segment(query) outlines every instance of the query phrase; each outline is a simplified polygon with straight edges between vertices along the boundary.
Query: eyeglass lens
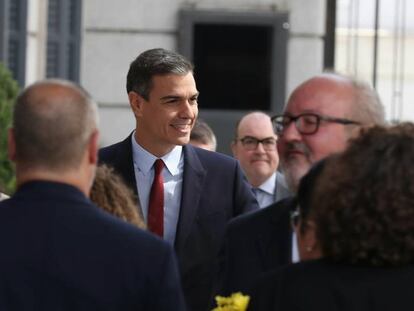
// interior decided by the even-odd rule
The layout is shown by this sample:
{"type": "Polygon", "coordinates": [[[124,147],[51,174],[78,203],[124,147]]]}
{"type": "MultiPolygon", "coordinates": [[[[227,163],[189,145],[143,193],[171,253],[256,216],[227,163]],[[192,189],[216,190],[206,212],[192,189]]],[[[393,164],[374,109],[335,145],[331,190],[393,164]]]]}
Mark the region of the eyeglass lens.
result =
{"type": "Polygon", "coordinates": [[[260,140],[256,138],[252,137],[247,137],[240,139],[244,148],[248,150],[255,150],[258,146],[259,143],[262,143],[264,149],[267,150],[275,150],[276,148],[276,139],[275,139],[271,137],[260,140]]]}

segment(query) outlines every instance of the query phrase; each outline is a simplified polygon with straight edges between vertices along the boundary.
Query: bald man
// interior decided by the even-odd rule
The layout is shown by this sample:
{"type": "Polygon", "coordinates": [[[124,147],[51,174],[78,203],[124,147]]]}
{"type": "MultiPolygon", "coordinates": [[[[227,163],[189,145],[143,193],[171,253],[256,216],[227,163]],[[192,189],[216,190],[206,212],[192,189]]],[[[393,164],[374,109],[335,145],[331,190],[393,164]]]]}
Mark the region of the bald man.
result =
{"type": "MultiPolygon", "coordinates": [[[[377,94],[370,86],[352,78],[333,73],[325,73],[307,80],[296,88],[291,95],[282,115],[272,117],[273,123],[279,138],[278,149],[283,171],[285,175],[290,191],[296,192],[300,179],[307,172],[314,163],[334,153],[340,152],[345,149],[350,138],[358,134],[361,127],[385,123],[383,107],[377,94]]],[[[223,258],[221,274],[222,292],[247,291],[261,273],[271,270],[279,266],[299,260],[297,251],[296,240],[292,233],[290,222],[290,212],[296,202],[291,198],[286,198],[263,209],[237,218],[230,222],[225,239],[223,250],[223,258]]]]}
{"type": "Polygon", "coordinates": [[[19,95],[14,109],[13,126],[9,133],[9,153],[16,166],[17,191],[10,199],[0,202],[0,310],[171,310],[171,305],[178,310],[184,309],[176,265],[171,247],[163,241],[105,213],[89,201],[88,197],[97,164],[98,136],[98,117],[96,104],[85,91],[70,82],[59,80],[46,80],[31,85],[19,95]]]}
{"type": "Polygon", "coordinates": [[[279,164],[279,159],[277,149],[277,137],[274,132],[270,117],[266,114],[260,111],[256,111],[247,114],[240,119],[236,126],[235,137],[231,144],[233,156],[238,159],[247,179],[252,186],[260,207],[262,208],[267,206],[290,195],[283,176],[277,169],[279,164]]]}

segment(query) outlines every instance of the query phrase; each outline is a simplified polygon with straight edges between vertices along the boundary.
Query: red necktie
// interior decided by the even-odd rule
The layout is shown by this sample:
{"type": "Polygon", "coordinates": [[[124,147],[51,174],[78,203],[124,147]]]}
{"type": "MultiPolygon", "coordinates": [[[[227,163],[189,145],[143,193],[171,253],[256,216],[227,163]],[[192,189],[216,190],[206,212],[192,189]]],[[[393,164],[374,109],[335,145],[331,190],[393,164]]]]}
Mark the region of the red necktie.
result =
{"type": "Polygon", "coordinates": [[[164,166],[164,162],[160,159],[157,159],[154,164],[155,171],[153,183],[151,188],[149,204],[148,215],[148,228],[149,230],[162,238],[163,237],[164,213],[163,209],[164,205],[164,190],[163,183],[162,170],[164,166]]]}

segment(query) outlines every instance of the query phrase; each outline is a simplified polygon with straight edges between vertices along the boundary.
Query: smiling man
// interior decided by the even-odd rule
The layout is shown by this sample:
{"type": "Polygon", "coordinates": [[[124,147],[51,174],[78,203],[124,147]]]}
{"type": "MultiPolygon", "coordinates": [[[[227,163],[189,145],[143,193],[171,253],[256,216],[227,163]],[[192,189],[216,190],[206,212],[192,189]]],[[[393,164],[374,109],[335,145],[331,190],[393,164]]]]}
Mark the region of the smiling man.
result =
{"type": "Polygon", "coordinates": [[[274,132],[270,117],[266,114],[260,111],[256,111],[244,115],[238,122],[236,126],[235,137],[231,144],[231,147],[234,157],[239,160],[241,166],[249,182],[252,186],[261,209],[273,203],[290,195],[283,176],[277,169],[279,164],[279,158],[277,148],[277,137],[274,132]]]}
{"type": "Polygon", "coordinates": [[[217,267],[217,254],[228,221],[235,216],[259,207],[235,159],[218,153],[208,151],[189,145],[190,134],[198,114],[198,92],[194,78],[192,64],[179,54],[163,49],[152,49],[142,53],[131,63],[127,78],[127,91],[130,104],[136,120],[136,128],[126,140],[100,150],[100,161],[112,165],[138,195],[142,213],[150,231],[164,239],[174,246],[178,259],[184,293],[190,310],[204,310],[208,307],[217,267]]]}

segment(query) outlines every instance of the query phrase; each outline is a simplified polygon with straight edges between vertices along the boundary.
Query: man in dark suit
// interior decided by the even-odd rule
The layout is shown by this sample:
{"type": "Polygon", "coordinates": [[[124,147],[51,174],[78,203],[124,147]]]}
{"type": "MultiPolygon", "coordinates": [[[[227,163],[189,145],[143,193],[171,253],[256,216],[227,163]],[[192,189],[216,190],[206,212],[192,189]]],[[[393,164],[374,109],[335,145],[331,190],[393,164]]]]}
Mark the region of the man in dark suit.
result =
{"type": "Polygon", "coordinates": [[[102,149],[99,155],[101,161],[112,166],[138,194],[143,215],[150,229],[173,245],[177,254],[184,293],[190,310],[206,310],[209,306],[214,277],[217,272],[217,255],[227,222],[233,217],[258,208],[257,203],[249,186],[244,178],[237,161],[228,156],[194,147],[188,144],[191,131],[198,114],[198,93],[193,75],[193,65],[179,54],[162,49],[152,49],[142,53],[132,62],[127,77],[127,90],[130,104],[136,119],[136,130],[122,142],[102,149]]]}
{"type": "Polygon", "coordinates": [[[283,175],[277,171],[279,163],[279,158],[277,150],[277,135],[274,133],[270,117],[266,114],[260,111],[256,111],[244,115],[237,123],[235,133],[235,137],[231,143],[231,147],[234,157],[239,160],[242,169],[246,175],[248,181],[252,186],[259,204],[260,208],[266,207],[273,203],[291,195],[288,189],[283,175]]]}
{"type": "Polygon", "coordinates": [[[14,111],[13,126],[9,133],[9,155],[16,164],[17,191],[11,198],[0,203],[0,310],[172,310],[185,310],[176,264],[173,251],[167,243],[104,212],[90,202],[88,198],[96,167],[98,144],[98,120],[96,103],[81,89],[70,82],[59,80],[46,80],[31,85],[18,97],[14,111]]]}
{"type": "MultiPolygon", "coordinates": [[[[307,80],[295,89],[289,99],[283,115],[272,117],[273,123],[279,138],[278,147],[282,168],[290,190],[294,193],[301,178],[315,162],[331,154],[342,151],[346,146],[348,140],[358,133],[360,127],[384,123],[384,110],[376,92],[366,84],[338,74],[330,73],[325,73],[307,80]]],[[[291,263],[299,260],[295,238],[289,225],[290,210],[294,205],[291,199],[284,199],[262,210],[236,218],[229,224],[221,256],[220,280],[222,293],[247,290],[261,273],[271,270],[281,265],[291,263]]]]}

